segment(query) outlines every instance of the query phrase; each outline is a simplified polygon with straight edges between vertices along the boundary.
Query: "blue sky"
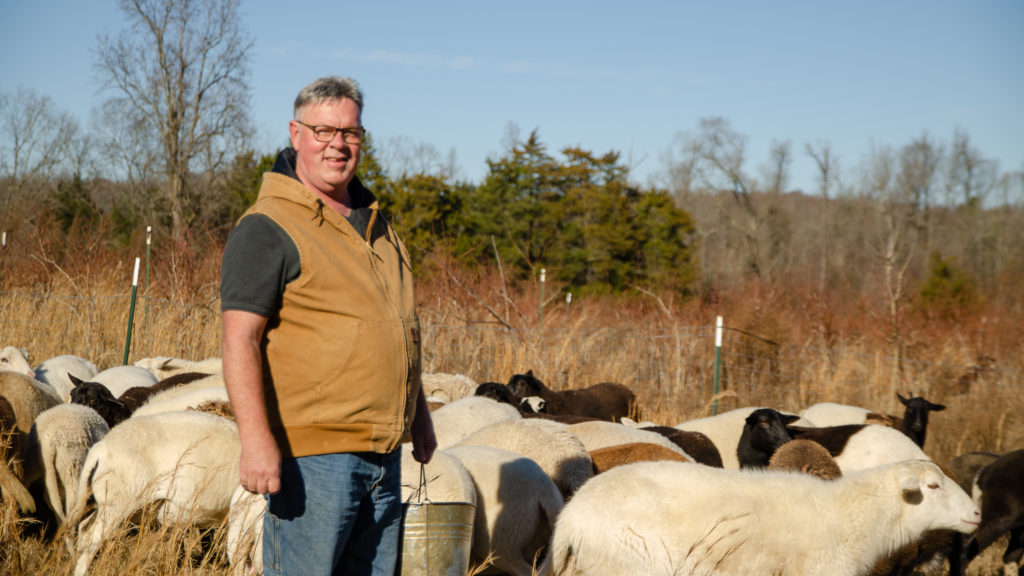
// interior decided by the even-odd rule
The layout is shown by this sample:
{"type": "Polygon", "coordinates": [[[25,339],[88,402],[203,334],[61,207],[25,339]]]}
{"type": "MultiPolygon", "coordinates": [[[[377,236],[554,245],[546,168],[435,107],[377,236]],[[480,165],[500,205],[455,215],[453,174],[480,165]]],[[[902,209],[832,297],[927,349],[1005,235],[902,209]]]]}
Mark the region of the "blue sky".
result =
{"type": "MultiPolygon", "coordinates": [[[[701,117],[726,117],[734,130],[749,137],[747,171],[756,175],[773,141],[790,140],[795,157],[789,187],[816,190],[812,161],[802,152],[806,143],[830,143],[845,175],[852,173],[876,144],[899,148],[925,133],[947,146],[956,128],[964,129],[983,156],[998,160],[1002,171],[1024,170],[1024,1],[748,1],[690,2],[646,1],[387,2],[299,1],[290,3],[242,0],[243,22],[256,41],[251,61],[252,104],[259,144],[270,149],[284,142],[293,97],[301,87],[320,75],[343,74],[358,79],[366,95],[364,122],[379,143],[429,144],[446,157],[453,151],[460,177],[479,182],[486,173],[486,158],[500,155],[509,124],[517,125],[523,136],[536,129],[551,153],[576,145],[600,154],[616,149],[633,169],[633,181],[645,185],[665,169],[663,158],[679,131],[695,132],[701,117]]],[[[0,91],[9,92],[21,86],[51,97],[59,109],[71,112],[86,126],[103,95],[93,78],[98,34],[119,32],[126,25],[115,1],[1,0],[3,18],[0,22],[0,91]]]]}

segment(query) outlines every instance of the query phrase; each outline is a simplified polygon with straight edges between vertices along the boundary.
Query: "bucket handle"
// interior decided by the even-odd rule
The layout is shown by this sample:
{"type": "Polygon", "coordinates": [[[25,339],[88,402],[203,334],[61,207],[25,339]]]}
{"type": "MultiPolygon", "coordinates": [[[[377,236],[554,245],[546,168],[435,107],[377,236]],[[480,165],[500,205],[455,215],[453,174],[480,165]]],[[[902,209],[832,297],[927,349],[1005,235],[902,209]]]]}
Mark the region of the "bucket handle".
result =
{"type": "Polygon", "coordinates": [[[423,464],[421,461],[419,469],[419,484],[413,495],[410,497],[409,501],[412,501],[414,497],[417,503],[430,502],[430,500],[427,494],[427,481],[424,462],[423,464]]]}

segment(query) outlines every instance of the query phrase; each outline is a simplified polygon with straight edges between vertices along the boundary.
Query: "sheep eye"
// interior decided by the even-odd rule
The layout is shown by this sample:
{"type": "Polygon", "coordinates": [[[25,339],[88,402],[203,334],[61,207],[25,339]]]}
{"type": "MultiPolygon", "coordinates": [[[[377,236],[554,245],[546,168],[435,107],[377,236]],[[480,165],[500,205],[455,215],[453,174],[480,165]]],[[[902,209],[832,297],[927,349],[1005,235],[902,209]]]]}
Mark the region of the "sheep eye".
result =
{"type": "Polygon", "coordinates": [[[937,483],[930,483],[929,485],[928,483],[928,488],[935,490],[940,488],[940,485],[937,483]]]}

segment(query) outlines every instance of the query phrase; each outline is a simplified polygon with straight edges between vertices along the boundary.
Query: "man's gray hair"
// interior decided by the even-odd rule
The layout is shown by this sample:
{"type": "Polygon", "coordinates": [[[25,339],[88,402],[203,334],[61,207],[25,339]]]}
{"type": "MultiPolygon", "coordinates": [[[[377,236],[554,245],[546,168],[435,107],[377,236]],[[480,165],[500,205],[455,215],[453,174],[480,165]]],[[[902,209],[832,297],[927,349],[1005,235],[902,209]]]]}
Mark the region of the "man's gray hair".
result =
{"type": "Polygon", "coordinates": [[[318,79],[301,90],[294,103],[294,115],[297,120],[301,110],[311,104],[317,104],[327,101],[340,100],[346,98],[352,100],[357,106],[361,114],[363,107],[363,96],[356,81],[352,78],[339,76],[326,76],[318,79]]]}

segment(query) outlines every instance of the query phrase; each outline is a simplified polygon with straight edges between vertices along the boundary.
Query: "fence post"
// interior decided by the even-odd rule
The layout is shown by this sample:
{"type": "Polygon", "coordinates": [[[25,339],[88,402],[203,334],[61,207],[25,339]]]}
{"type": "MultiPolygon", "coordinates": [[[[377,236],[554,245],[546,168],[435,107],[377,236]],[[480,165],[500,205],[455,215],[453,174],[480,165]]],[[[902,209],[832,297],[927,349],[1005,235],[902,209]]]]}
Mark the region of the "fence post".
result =
{"type": "Polygon", "coordinates": [[[150,259],[152,226],[147,226],[146,231],[146,266],[145,287],[144,294],[145,298],[144,313],[144,327],[146,335],[146,349],[148,354],[152,352],[152,339],[149,321],[150,278],[150,259]]]}
{"type": "Polygon", "coordinates": [[[723,320],[722,316],[716,316],[715,346],[715,360],[714,383],[714,397],[712,409],[712,415],[717,415],[718,399],[720,377],[721,355],[723,324],[723,320]]]}
{"type": "Polygon", "coordinates": [[[544,290],[546,275],[546,269],[542,267],[540,274],[540,300],[539,314],[540,326],[543,330],[543,317],[544,295],[544,290]]]}
{"type": "Polygon", "coordinates": [[[123,357],[123,365],[127,365],[128,362],[134,315],[136,300],[140,259],[138,256],[135,260],[129,314],[126,338],[123,357]]]}

